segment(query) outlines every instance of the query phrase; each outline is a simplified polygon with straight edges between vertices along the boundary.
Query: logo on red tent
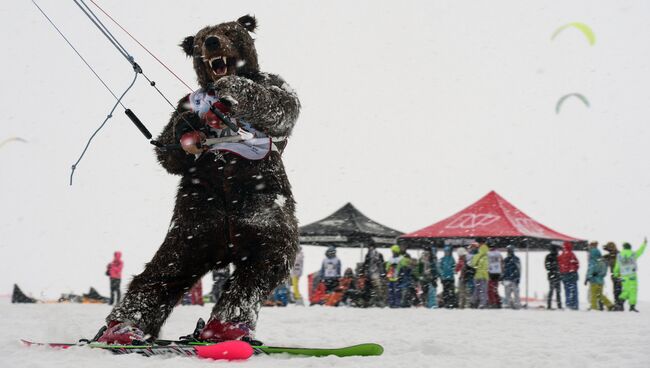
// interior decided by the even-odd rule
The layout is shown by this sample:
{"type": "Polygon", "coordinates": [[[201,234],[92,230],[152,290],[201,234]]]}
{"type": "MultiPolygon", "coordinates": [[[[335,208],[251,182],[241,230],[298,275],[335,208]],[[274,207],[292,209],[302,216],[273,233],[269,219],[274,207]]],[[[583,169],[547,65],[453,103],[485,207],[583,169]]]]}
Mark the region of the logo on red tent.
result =
{"type": "Polygon", "coordinates": [[[447,228],[474,228],[482,226],[486,226],[491,224],[499,220],[500,216],[495,215],[491,214],[464,214],[459,216],[444,227],[447,228]]]}
{"type": "Polygon", "coordinates": [[[522,233],[526,235],[533,236],[537,236],[544,237],[546,236],[546,232],[543,227],[541,227],[539,223],[529,218],[513,218],[512,221],[514,226],[522,233]]]}

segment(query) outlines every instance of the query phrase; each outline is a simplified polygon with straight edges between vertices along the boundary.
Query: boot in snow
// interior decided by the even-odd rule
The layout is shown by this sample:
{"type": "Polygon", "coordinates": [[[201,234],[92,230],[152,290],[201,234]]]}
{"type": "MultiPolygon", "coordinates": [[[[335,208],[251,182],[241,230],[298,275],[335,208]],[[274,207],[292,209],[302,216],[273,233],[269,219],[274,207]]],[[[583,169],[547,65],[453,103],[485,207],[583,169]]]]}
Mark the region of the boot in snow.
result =
{"type": "Polygon", "coordinates": [[[140,345],[145,343],[145,333],[132,323],[128,322],[110,321],[107,327],[103,327],[97,335],[101,335],[94,340],[108,344],[133,345],[140,345]]]}
{"type": "Polygon", "coordinates": [[[640,312],[635,308],[635,305],[630,305],[629,311],[634,312],[638,312],[636,313],[640,312]]]}
{"type": "Polygon", "coordinates": [[[200,333],[199,339],[203,341],[218,342],[230,340],[237,340],[252,341],[251,330],[247,324],[240,322],[227,322],[216,319],[211,319],[200,333]]]}

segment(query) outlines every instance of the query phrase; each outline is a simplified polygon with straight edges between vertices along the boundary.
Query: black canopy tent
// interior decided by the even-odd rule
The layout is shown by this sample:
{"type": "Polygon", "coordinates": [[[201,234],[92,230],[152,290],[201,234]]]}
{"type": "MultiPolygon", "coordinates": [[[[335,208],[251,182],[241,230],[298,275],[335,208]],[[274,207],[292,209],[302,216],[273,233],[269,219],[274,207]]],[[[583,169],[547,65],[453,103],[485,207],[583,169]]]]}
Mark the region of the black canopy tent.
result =
{"type": "Polygon", "coordinates": [[[304,245],[334,246],[337,247],[355,247],[364,248],[374,244],[377,247],[389,247],[396,243],[396,238],[403,234],[403,233],[378,223],[365,216],[349,202],[328,217],[313,223],[300,227],[300,243],[304,245]]]}

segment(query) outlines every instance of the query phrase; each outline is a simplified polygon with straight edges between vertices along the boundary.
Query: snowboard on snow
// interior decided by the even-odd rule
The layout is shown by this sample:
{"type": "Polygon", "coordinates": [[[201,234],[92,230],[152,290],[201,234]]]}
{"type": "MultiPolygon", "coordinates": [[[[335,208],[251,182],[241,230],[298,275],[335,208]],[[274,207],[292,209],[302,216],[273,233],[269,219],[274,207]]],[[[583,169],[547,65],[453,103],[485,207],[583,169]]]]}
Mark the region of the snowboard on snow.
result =
{"type": "Polygon", "coordinates": [[[138,345],[115,345],[96,342],[82,343],[39,343],[26,340],[21,340],[26,346],[45,346],[65,349],[73,347],[87,347],[95,349],[107,350],[114,354],[128,354],[135,353],[145,356],[166,355],[189,356],[219,360],[244,360],[254,355],[286,354],[312,357],[333,356],[343,357],[358,356],[377,356],[383,354],[383,346],[372,343],[368,343],[338,348],[320,348],[286,347],[259,345],[252,345],[246,342],[238,340],[227,341],[218,343],[212,343],[182,340],[158,340],[152,344],[138,345]]]}

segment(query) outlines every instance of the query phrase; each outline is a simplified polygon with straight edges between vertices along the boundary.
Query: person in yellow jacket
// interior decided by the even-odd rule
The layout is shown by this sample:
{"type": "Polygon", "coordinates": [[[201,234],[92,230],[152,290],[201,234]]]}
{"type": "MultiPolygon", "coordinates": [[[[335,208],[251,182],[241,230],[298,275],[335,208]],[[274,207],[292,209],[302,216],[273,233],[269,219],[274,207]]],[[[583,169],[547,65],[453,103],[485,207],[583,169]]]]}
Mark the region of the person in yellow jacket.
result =
{"type": "Polygon", "coordinates": [[[637,251],[632,251],[630,243],[623,243],[623,250],[618,254],[616,264],[614,268],[614,273],[615,277],[620,277],[622,281],[623,290],[619,297],[624,301],[628,301],[630,307],[629,311],[639,312],[636,310],[638,282],[637,279],[637,260],[644,252],[647,245],[647,238],[644,238],[644,241],[637,251]]]}
{"type": "Polygon", "coordinates": [[[293,268],[290,273],[293,298],[296,305],[304,306],[303,300],[299,290],[299,280],[302,275],[303,269],[304,257],[302,247],[300,247],[296,257],[293,268]]]}
{"type": "Polygon", "coordinates": [[[487,284],[489,279],[488,266],[488,259],[487,255],[489,250],[487,244],[481,244],[477,254],[473,256],[470,262],[470,266],[476,270],[474,277],[474,282],[473,305],[478,305],[478,308],[486,308],[488,299],[487,294],[487,284]]]}

